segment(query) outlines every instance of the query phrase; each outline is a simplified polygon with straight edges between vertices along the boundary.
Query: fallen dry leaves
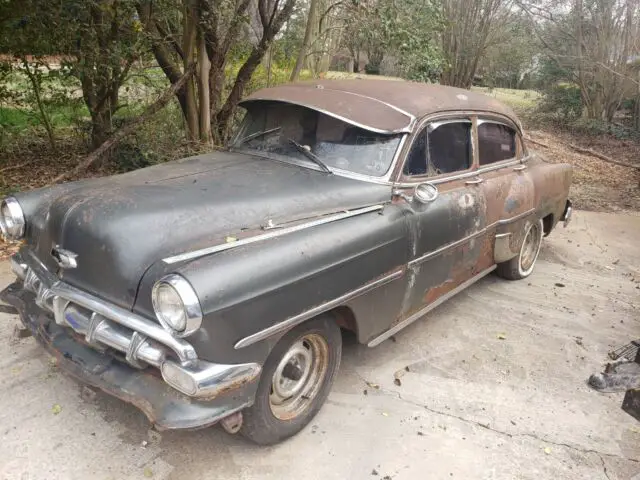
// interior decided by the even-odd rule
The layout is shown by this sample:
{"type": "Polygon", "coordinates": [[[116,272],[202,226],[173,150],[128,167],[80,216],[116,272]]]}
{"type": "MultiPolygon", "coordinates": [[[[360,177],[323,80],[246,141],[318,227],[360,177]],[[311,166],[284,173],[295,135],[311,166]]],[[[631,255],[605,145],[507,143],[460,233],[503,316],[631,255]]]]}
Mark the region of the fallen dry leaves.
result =
{"type": "Polygon", "coordinates": [[[636,165],[640,165],[640,145],[634,142],[618,140],[612,137],[604,135],[594,136],[570,134],[565,132],[550,132],[539,130],[529,130],[526,134],[534,140],[548,145],[548,148],[531,143],[530,148],[541,154],[548,161],[554,163],[569,163],[574,167],[572,188],[570,195],[575,207],[584,210],[617,212],[616,211],[640,212],[640,170],[610,163],[588,154],[579,153],[569,147],[569,143],[594,150],[615,159],[636,165]]]}

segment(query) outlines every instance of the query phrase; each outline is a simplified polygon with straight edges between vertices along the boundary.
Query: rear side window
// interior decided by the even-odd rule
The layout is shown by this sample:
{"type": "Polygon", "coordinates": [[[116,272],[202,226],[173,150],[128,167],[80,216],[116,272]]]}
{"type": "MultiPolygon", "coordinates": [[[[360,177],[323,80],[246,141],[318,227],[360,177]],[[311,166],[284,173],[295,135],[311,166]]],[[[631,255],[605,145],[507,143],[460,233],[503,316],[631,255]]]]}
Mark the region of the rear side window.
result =
{"type": "Polygon", "coordinates": [[[504,160],[516,157],[516,133],[514,129],[505,125],[491,122],[483,122],[478,125],[478,139],[479,161],[480,165],[487,165],[504,160]]]}
{"type": "Polygon", "coordinates": [[[472,152],[471,145],[471,123],[467,121],[457,121],[445,123],[433,123],[420,132],[413,144],[406,161],[403,172],[406,176],[421,175],[432,176],[466,170],[471,167],[472,152]]]}

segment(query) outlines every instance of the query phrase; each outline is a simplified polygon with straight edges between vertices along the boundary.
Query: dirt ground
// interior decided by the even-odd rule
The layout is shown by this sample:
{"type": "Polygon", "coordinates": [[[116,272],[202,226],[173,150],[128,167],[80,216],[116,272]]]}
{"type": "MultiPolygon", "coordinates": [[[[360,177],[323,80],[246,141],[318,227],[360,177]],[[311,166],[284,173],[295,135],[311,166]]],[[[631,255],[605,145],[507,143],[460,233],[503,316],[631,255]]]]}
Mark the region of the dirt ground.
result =
{"type": "MultiPolygon", "coordinates": [[[[340,374],[326,405],[308,428],[292,439],[269,449],[255,446],[215,428],[192,432],[150,433],[145,417],[132,407],[98,392],[96,399],[83,398],[80,385],[60,372],[32,338],[16,339],[11,335],[18,318],[6,308],[0,311],[0,480],[64,479],[165,479],[182,480],[225,479],[451,479],[640,479],[640,423],[621,410],[622,394],[599,394],[584,383],[590,374],[601,370],[609,350],[640,336],[640,216],[576,211],[573,223],[566,229],[559,228],[546,239],[535,273],[525,281],[509,282],[490,275],[380,346],[370,349],[346,337],[340,374]]],[[[0,288],[12,280],[6,261],[0,264],[0,288]]]]}

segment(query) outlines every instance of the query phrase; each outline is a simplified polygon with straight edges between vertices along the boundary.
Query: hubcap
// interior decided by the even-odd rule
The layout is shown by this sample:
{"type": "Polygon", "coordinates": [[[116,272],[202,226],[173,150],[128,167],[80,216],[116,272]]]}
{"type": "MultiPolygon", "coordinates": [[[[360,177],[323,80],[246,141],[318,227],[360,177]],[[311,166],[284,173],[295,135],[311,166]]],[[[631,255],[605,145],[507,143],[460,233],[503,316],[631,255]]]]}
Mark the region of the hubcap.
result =
{"type": "Polygon", "coordinates": [[[531,269],[537,257],[541,242],[540,225],[537,223],[532,225],[528,231],[524,240],[520,256],[520,267],[523,273],[531,269]]]}
{"type": "Polygon", "coordinates": [[[308,334],[295,341],[282,358],[273,374],[271,390],[269,400],[272,413],[281,420],[288,420],[294,418],[304,411],[313,401],[320,389],[327,371],[329,350],[326,340],[318,334],[308,334]]]}

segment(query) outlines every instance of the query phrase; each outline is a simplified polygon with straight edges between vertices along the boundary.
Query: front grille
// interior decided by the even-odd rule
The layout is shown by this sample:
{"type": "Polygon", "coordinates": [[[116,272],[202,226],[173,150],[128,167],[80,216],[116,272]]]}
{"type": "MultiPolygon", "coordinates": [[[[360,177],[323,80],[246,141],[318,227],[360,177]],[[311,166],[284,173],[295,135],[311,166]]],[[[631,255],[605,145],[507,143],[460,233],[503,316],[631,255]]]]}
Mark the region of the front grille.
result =
{"type": "Polygon", "coordinates": [[[92,296],[63,283],[44,272],[39,275],[34,268],[20,264],[25,289],[35,294],[35,302],[39,307],[52,313],[56,323],[62,326],[70,328],[89,345],[98,350],[104,351],[107,347],[119,352],[129,364],[137,368],[143,368],[150,365],[160,368],[167,357],[174,357],[181,363],[188,363],[198,358],[190,345],[181,339],[176,339],[158,325],[144,318],[115,306],[107,304],[92,296]],[[133,325],[141,325],[141,329],[132,328],[133,325]],[[166,340],[167,345],[158,340],[166,340]]]}

